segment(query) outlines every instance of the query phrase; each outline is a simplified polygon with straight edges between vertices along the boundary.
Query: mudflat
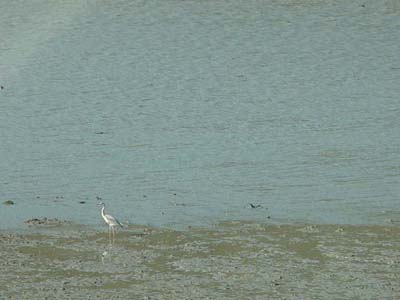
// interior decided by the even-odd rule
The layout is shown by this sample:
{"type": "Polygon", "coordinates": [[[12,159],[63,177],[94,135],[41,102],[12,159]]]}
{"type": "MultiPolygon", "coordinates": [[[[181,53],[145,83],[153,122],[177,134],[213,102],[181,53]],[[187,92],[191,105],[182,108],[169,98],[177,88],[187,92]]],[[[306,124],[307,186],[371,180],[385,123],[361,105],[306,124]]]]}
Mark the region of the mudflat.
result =
{"type": "Polygon", "coordinates": [[[180,231],[170,229],[129,226],[118,233],[114,243],[110,244],[106,228],[102,229],[63,222],[50,226],[32,225],[22,232],[1,232],[0,237],[0,299],[203,299],[400,299],[400,227],[394,226],[281,225],[237,222],[231,221],[204,228],[190,228],[180,231]]]}

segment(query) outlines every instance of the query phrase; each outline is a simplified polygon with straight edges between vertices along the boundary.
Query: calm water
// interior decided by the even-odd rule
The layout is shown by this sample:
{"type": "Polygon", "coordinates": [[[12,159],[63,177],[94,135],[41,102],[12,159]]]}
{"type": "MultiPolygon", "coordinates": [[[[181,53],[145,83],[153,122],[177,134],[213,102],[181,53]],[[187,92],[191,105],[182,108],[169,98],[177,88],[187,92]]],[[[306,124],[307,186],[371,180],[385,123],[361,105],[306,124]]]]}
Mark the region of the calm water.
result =
{"type": "Polygon", "coordinates": [[[400,166],[400,1],[308,1],[304,0],[212,1],[9,1],[1,0],[0,19],[0,84],[5,87],[0,92],[0,227],[18,227],[26,219],[36,217],[56,217],[94,225],[101,221],[96,196],[100,197],[123,222],[164,226],[206,225],[225,219],[262,220],[273,222],[349,223],[360,224],[399,222],[400,166]],[[9,199],[15,201],[15,206],[6,206],[1,203],[9,199]],[[248,203],[263,206],[253,210],[248,203]]]}

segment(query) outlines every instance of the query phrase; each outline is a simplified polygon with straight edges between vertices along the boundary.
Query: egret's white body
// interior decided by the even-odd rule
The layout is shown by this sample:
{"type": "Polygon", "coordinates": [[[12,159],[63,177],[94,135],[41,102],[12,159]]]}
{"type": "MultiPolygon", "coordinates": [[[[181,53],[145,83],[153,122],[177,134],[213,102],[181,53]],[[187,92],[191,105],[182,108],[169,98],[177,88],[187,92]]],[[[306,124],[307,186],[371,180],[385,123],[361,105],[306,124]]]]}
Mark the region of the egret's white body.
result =
{"type": "Polygon", "coordinates": [[[117,219],[110,215],[106,214],[105,213],[105,204],[101,202],[100,205],[102,205],[101,214],[105,222],[108,224],[109,228],[109,237],[111,242],[111,233],[114,241],[115,239],[115,227],[123,227],[122,225],[117,219]]]}

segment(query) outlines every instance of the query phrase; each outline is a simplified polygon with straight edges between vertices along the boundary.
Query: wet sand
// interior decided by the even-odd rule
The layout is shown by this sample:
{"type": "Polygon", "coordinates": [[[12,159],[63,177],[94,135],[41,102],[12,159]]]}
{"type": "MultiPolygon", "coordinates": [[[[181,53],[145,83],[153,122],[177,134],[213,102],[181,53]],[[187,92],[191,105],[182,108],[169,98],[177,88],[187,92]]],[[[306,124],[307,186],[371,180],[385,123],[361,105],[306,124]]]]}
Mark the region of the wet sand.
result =
{"type": "Polygon", "coordinates": [[[18,233],[4,232],[0,233],[0,299],[186,299],[400,299],[400,226],[274,225],[237,222],[222,223],[209,228],[188,228],[185,232],[168,229],[131,226],[118,233],[116,243],[110,246],[106,227],[97,228],[78,225],[66,222],[50,226],[33,225],[18,233]]]}

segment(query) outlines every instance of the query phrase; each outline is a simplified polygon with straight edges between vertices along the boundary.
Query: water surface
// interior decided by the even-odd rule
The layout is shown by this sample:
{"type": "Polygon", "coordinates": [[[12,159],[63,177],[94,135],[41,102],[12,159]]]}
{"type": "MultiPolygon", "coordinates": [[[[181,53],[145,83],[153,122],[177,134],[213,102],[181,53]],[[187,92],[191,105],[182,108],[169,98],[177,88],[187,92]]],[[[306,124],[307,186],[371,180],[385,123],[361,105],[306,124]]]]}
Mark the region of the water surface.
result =
{"type": "Polygon", "coordinates": [[[17,204],[0,208],[0,227],[18,227],[26,219],[39,216],[58,217],[86,224],[100,222],[96,197],[101,197],[123,222],[161,226],[207,225],[218,221],[235,219],[290,223],[381,224],[388,221],[399,222],[400,133],[400,2],[396,0],[380,1],[168,1],[72,1],[54,2],[35,0],[3,3],[0,13],[0,84],[5,87],[0,92],[0,202],[10,199],[17,204]],[[262,206],[253,210],[249,203],[262,206]]]}

